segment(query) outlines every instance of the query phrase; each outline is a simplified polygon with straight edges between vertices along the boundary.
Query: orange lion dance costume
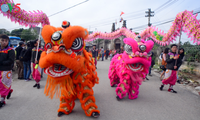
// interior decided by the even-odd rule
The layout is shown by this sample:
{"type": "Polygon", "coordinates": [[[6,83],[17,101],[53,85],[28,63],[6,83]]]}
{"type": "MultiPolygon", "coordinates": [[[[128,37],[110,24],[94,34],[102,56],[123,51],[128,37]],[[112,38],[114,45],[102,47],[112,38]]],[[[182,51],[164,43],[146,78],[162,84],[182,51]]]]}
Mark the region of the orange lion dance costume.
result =
{"type": "Polygon", "coordinates": [[[48,25],[44,26],[41,33],[46,45],[46,51],[42,52],[39,64],[41,68],[45,68],[45,72],[48,76],[45,88],[45,94],[51,98],[56,94],[57,97],[60,97],[60,106],[58,110],[58,115],[59,117],[65,114],[71,113],[75,105],[74,101],[76,98],[80,99],[82,109],[85,111],[86,116],[99,117],[100,113],[97,109],[97,105],[95,103],[95,99],[93,95],[93,91],[92,87],[96,84],[98,84],[99,79],[95,70],[95,66],[92,60],[92,56],[84,49],[84,41],[88,36],[88,32],[85,28],[78,26],[70,26],[70,22],[64,21],[62,25],[63,28],[58,28],[48,25]]]}

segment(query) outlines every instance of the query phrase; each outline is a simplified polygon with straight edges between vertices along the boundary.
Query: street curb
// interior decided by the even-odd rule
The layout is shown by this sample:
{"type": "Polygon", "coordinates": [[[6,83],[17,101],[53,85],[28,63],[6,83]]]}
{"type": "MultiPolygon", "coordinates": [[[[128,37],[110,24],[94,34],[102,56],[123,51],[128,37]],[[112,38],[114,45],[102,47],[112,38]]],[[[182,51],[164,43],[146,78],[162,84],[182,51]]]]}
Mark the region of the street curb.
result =
{"type": "MultiPolygon", "coordinates": [[[[196,91],[193,87],[181,84],[175,84],[182,88],[184,88],[190,91],[194,94],[198,96],[200,96],[200,92],[196,91]]],[[[156,72],[153,70],[152,71],[152,72],[155,76],[160,77],[160,74],[156,72]]]]}

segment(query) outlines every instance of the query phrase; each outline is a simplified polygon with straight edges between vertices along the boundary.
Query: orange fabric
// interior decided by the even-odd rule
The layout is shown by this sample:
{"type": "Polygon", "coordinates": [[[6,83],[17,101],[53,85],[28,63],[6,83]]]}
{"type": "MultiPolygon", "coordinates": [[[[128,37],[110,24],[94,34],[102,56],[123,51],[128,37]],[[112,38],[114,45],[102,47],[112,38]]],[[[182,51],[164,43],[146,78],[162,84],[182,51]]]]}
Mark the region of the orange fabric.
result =
{"type": "Polygon", "coordinates": [[[65,48],[66,50],[70,49],[75,39],[78,38],[86,39],[88,36],[88,32],[86,29],[79,26],[70,26],[66,29],[58,28],[49,25],[45,25],[41,33],[43,37],[46,44],[51,42],[52,46],[53,47],[49,49],[41,54],[39,64],[41,68],[47,68],[52,66],[55,64],[59,64],[63,65],[68,68],[73,70],[74,72],[69,75],[64,76],[60,77],[55,77],[55,78],[48,75],[48,76],[45,88],[44,93],[51,98],[53,98],[55,94],[57,96],[55,97],[60,97],[60,107],[57,112],[62,112],[66,114],[67,114],[71,113],[73,109],[75,104],[74,101],[76,98],[80,98],[81,105],[87,116],[91,116],[92,112],[96,112],[100,113],[100,111],[95,109],[97,109],[97,105],[95,103],[95,99],[93,95],[93,90],[92,88],[94,85],[99,83],[99,79],[97,76],[97,72],[95,71],[95,67],[94,63],[92,59],[92,55],[89,53],[83,48],[83,55],[79,55],[72,57],[71,55],[67,54],[62,50],[58,52],[50,52],[48,51],[55,50],[53,51],[58,50],[60,46],[56,44],[56,42],[51,40],[51,38],[52,34],[58,31],[63,31],[61,32],[62,36],[62,39],[61,37],[62,43],[61,43],[65,48]],[[90,111],[89,113],[87,112],[90,111]]]}
{"type": "Polygon", "coordinates": [[[70,27],[69,27],[65,30],[64,30],[62,34],[63,36],[63,43],[67,46],[64,46],[68,49],[71,48],[73,41],[77,38],[81,36],[82,36],[83,39],[86,39],[88,36],[89,35],[87,30],[79,26],[72,26],[70,27]]]}
{"type": "Polygon", "coordinates": [[[164,65],[165,69],[166,68],[167,62],[163,60],[165,59],[162,57],[162,63],[160,64],[164,65]]]}

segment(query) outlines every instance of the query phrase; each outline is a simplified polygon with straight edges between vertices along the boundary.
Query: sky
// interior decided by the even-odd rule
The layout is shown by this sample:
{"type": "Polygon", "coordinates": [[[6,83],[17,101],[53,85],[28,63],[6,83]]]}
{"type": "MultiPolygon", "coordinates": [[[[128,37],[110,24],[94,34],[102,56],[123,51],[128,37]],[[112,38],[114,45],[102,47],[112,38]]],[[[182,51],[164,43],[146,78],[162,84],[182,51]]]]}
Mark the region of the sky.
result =
{"type": "MultiPolygon", "coordinates": [[[[147,28],[148,18],[144,16],[146,15],[145,11],[149,8],[154,12],[154,16],[150,19],[153,26],[161,22],[175,19],[176,15],[180,12],[187,10],[191,11],[192,10],[200,11],[200,0],[55,0],[12,0],[16,3],[21,3],[20,8],[26,10],[26,11],[41,10],[49,16],[49,19],[52,26],[60,27],[63,20],[67,20],[73,25],[79,25],[86,28],[90,31],[111,32],[112,23],[117,22],[116,28],[122,27],[122,23],[119,23],[120,17],[120,13],[123,11],[125,14],[122,15],[123,19],[126,20],[127,28],[133,28],[133,32],[140,32],[146,28],[147,28]],[[53,16],[50,16],[51,15],[58,12],[75,5],[82,2],[85,2],[82,4],[77,6],[60,13],[53,16]],[[167,2],[169,3],[163,6],[161,6],[167,2]]],[[[6,17],[0,14],[0,29],[4,28],[10,31],[16,29],[21,28],[25,28],[27,27],[20,26],[17,22],[16,24],[6,17]]],[[[171,22],[166,24],[157,26],[157,27],[165,32],[168,31],[172,24],[171,22]]],[[[184,32],[180,39],[183,43],[189,40],[184,32]]],[[[196,18],[200,19],[199,14],[196,18]]],[[[176,42],[178,42],[178,37],[176,42]]]]}

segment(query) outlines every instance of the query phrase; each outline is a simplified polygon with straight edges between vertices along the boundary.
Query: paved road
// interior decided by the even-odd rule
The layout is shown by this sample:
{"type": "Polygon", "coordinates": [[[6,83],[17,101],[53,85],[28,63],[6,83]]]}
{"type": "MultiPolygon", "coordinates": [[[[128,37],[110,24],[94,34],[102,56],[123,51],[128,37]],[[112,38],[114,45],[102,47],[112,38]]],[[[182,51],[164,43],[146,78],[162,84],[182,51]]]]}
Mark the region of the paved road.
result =
{"type": "MultiPolygon", "coordinates": [[[[158,90],[161,83],[159,79],[155,76],[149,77],[151,80],[143,82],[140,88],[140,93],[138,98],[134,100],[130,100],[126,98],[121,101],[116,100],[115,88],[111,88],[109,82],[108,75],[109,61],[98,61],[98,67],[97,71],[100,79],[100,83],[94,87],[96,102],[101,112],[101,116],[97,120],[200,120],[200,97],[193,94],[189,91],[185,89],[178,86],[176,86],[173,88],[179,92],[176,94],[167,92],[167,87],[162,91],[158,90]]],[[[91,120],[95,118],[86,117],[84,113],[78,100],[76,100],[76,105],[72,113],[69,115],[64,116],[60,118],[57,117],[57,110],[59,106],[59,99],[55,99],[51,100],[43,94],[45,83],[46,74],[41,82],[41,89],[37,89],[32,87],[35,83],[33,80],[28,82],[21,80],[14,80],[12,87],[14,91],[11,97],[7,102],[7,105],[0,110],[0,120],[91,120]]]]}

